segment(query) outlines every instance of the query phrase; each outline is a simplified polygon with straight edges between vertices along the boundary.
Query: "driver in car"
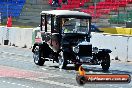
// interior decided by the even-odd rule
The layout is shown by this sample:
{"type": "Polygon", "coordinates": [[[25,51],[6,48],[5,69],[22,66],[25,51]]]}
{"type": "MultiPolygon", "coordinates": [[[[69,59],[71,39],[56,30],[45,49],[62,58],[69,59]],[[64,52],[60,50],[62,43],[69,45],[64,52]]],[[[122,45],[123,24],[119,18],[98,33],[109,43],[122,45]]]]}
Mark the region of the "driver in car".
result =
{"type": "Polygon", "coordinates": [[[66,22],[70,21],[68,20],[70,19],[64,19],[63,17],[62,22],[62,33],[66,33],[70,31],[65,27],[66,22]]]}

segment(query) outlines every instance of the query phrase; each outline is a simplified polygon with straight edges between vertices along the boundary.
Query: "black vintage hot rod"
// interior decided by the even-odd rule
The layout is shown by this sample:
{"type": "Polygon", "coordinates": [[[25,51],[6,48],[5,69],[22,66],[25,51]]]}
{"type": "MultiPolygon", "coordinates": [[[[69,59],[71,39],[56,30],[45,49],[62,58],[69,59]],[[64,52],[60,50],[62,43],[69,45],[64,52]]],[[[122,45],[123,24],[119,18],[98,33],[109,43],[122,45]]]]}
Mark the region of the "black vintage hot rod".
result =
{"type": "Polygon", "coordinates": [[[40,42],[36,41],[33,47],[32,51],[34,54],[33,53],[34,62],[37,66],[38,65],[42,66],[45,62],[46,61],[52,60],[57,62],[58,64],[59,62],[59,68],[64,69],[66,68],[67,64],[74,64],[76,69],[78,69],[79,66],[83,64],[94,65],[99,65],[101,64],[103,70],[108,70],[110,66],[110,57],[109,53],[111,53],[111,50],[107,49],[98,49],[97,47],[93,47],[91,43],[90,44],[91,30],[91,19],[92,19],[90,15],[82,12],[77,11],[61,10],[53,10],[49,11],[42,11],[41,14],[41,21],[39,35],[35,37],[38,39],[38,36],[41,40],[40,42]]]}

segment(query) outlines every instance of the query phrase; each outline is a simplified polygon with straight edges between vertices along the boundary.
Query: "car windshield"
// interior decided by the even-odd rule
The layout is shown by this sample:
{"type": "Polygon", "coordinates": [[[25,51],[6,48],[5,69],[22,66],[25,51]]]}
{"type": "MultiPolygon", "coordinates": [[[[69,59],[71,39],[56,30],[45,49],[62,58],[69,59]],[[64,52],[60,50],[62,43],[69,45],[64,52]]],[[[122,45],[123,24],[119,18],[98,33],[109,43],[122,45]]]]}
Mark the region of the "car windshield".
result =
{"type": "Polygon", "coordinates": [[[89,29],[89,20],[88,19],[84,19],[70,18],[62,18],[62,33],[88,33],[89,29]]]}

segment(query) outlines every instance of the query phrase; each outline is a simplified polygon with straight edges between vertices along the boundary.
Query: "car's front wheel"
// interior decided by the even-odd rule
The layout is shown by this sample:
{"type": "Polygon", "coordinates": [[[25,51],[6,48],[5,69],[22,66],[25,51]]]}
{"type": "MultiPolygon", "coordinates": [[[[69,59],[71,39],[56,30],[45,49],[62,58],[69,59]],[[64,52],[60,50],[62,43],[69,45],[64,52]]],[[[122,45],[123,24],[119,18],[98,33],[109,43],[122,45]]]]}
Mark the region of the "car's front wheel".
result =
{"type": "Polygon", "coordinates": [[[41,51],[40,53],[39,47],[36,47],[33,54],[34,62],[36,65],[43,66],[43,65],[45,62],[45,60],[41,57],[42,53],[41,51]]]}
{"type": "Polygon", "coordinates": [[[101,64],[103,71],[108,71],[110,66],[110,55],[109,54],[105,54],[101,64]]]}
{"type": "Polygon", "coordinates": [[[83,76],[77,75],[76,78],[77,83],[80,85],[84,85],[86,82],[86,78],[83,76]]]}

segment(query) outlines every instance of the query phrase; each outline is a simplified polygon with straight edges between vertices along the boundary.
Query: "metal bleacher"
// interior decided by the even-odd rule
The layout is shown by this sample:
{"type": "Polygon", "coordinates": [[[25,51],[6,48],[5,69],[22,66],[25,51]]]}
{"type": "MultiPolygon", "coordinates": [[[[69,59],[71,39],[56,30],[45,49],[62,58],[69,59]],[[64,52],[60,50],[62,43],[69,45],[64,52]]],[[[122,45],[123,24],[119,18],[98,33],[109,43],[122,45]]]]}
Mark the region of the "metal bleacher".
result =
{"type": "Polygon", "coordinates": [[[2,16],[2,18],[7,18],[9,16],[14,17],[12,18],[16,18],[19,17],[23,7],[25,3],[25,0],[0,0],[0,12],[2,16]]]}

